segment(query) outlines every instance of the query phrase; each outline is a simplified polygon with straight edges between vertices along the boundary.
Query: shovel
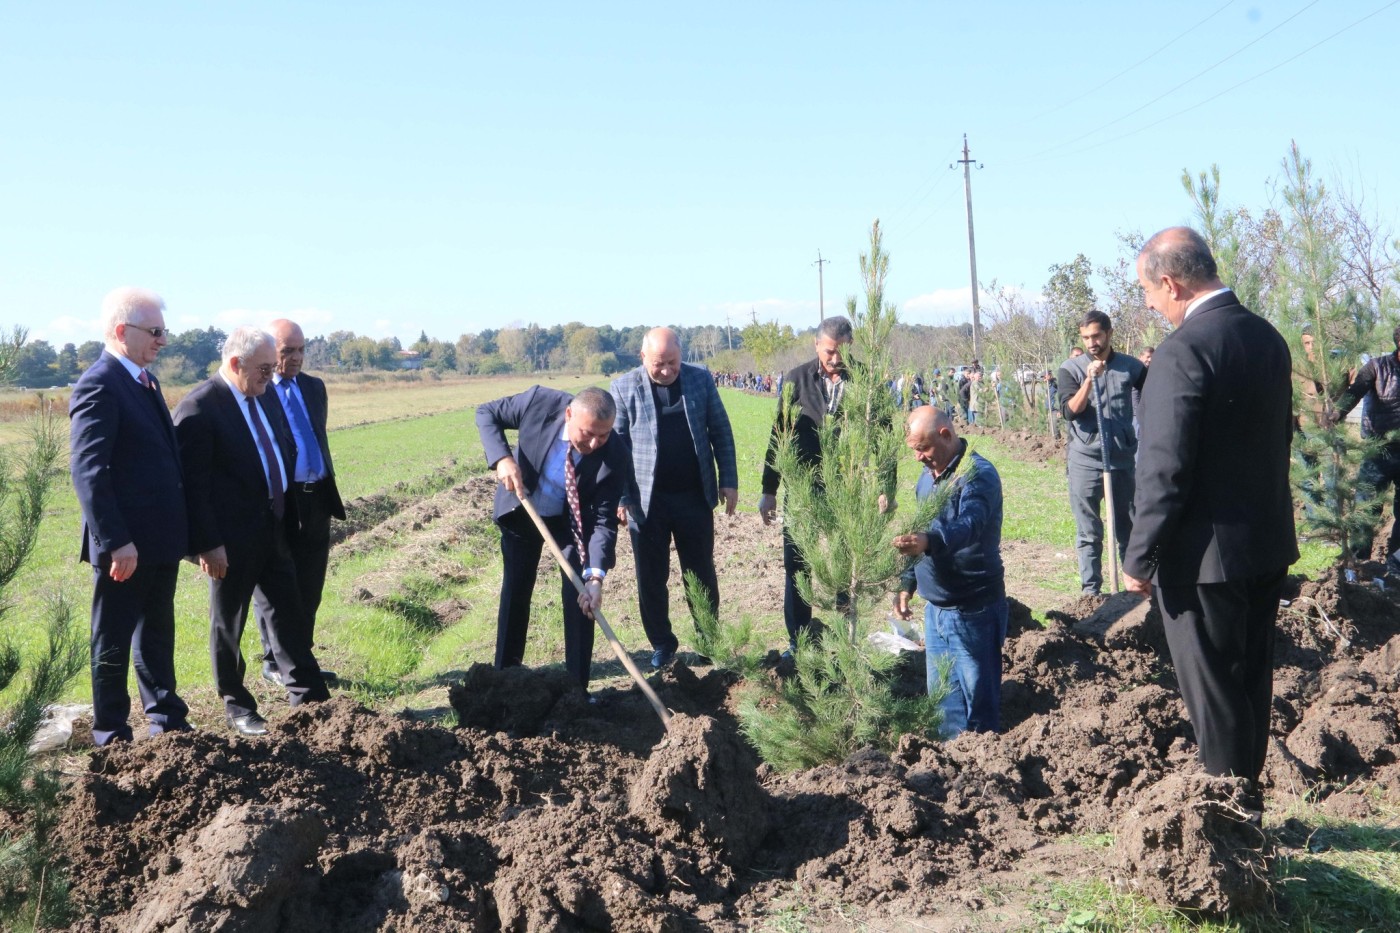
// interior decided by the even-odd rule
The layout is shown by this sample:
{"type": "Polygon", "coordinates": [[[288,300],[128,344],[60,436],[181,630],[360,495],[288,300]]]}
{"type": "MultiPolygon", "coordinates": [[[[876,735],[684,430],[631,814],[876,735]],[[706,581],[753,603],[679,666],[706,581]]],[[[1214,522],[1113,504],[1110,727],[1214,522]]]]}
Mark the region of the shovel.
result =
{"type": "Polygon", "coordinates": [[[1095,390],[1095,404],[1103,466],[1103,483],[1107,517],[1105,539],[1105,547],[1110,552],[1111,582],[1112,594],[1120,593],[1120,582],[1116,536],[1116,521],[1108,444],[1104,431],[1103,406],[1103,385],[1091,377],[1095,390]]]}
{"type": "MultiPolygon", "coordinates": [[[[599,609],[594,611],[594,618],[614,652],[662,721],[664,727],[669,729],[670,715],[632,660],[599,609]]],[[[528,496],[520,495],[520,500],[559,566],[569,578],[579,594],[583,594],[585,584],[566,558],[528,496]]]]}

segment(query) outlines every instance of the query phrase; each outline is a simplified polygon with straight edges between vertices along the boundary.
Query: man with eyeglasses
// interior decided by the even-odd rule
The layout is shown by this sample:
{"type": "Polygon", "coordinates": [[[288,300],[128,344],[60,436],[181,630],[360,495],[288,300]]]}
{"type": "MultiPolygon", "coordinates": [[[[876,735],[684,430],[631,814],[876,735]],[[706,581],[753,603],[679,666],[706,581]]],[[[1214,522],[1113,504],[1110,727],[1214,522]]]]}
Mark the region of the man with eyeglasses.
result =
{"type": "Polygon", "coordinates": [[[187,553],[188,533],[181,465],[174,427],[157,379],[147,370],[167,343],[162,298],[148,290],[126,287],[114,290],[103,300],[105,350],[77,381],[70,399],[70,469],[84,522],[80,559],[91,564],[94,575],[90,638],[95,744],[133,740],[127,684],[129,664],[134,661],[138,689],[152,736],[167,731],[188,731],[186,703],[177,695],[174,662],[174,596],[180,559],[187,553]]]}
{"type": "MultiPolygon", "coordinates": [[[[307,617],[307,637],[314,646],[314,630],[326,578],[330,545],[330,518],[347,518],[337,487],[327,438],[328,398],[324,381],[302,371],[306,341],[301,327],[289,319],[273,320],[268,328],[276,343],[277,357],[270,387],[260,396],[259,405],[277,406],[285,417],[296,447],[296,464],[288,492],[296,504],[294,524],[290,527],[288,543],[295,566],[302,605],[307,617]]],[[[260,588],[254,591],[254,606],[263,652],[262,677],[272,683],[281,685],[280,673],[267,629],[273,608],[260,588]]],[[[321,676],[331,684],[337,681],[334,672],[322,669],[321,676]]]]}
{"type": "Polygon", "coordinates": [[[296,468],[296,449],[280,407],[257,404],[273,376],[276,358],[275,342],[269,334],[252,327],[236,328],[223,344],[221,370],[189,393],[175,409],[174,420],[185,467],[191,550],[210,579],[211,657],[217,688],[223,699],[229,726],[238,733],[251,736],[266,734],[267,726],[245,684],[241,641],[255,587],[268,603],[267,636],[291,705],[327,699],[329,694],[314,655],[288,539],[289,529],[295,528],[297,500],[287,492],[296,468]]]}

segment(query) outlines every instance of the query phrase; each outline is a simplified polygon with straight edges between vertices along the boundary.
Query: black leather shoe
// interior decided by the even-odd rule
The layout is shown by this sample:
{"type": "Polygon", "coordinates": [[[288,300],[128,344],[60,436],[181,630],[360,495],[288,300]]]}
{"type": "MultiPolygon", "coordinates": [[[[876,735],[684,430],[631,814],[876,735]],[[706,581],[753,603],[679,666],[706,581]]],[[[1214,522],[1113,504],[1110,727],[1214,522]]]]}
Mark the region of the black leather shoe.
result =
{"type": "Polygon", "coordinates": [[[266,721],[256,713],[252,713],[241,716],[228,717],[229,726],[234,731],[245,736],[261,736],[266,734],[268,730],[266,721]]]}
{"type": "Polygon", "coordinates": [[[269,683],[279,687],[283,686],[280,673],[277,669],[265,665],[262,668],[261,675],[263,679],[269,683]]]}

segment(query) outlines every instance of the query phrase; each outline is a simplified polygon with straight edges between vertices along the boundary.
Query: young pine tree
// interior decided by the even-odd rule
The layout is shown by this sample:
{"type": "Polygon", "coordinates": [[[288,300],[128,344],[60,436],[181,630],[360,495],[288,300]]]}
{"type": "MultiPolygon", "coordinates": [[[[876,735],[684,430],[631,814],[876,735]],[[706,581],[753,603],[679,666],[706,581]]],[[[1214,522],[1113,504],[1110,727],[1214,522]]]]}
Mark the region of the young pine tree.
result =
{"type": "Polygon", "coordinates": [[[1363,436],[1335,415],[1335,404],[1346,390],[1375,327],[1376,312],[1368,296],[1346,286],[1342,256],[1344,247],[1332,200],[1320,181],[1313,180],[1310,161],[1302,157],[1295,142],[1284,162],[1285,174],[1283,224],[1280,238],[1281,258],[1271,293],[1279,326],[1290,341],[1295,375],[1295,408],[1299,413],[1299,429],[1295,434],[1293,476],[1304,505],[1303,527],[1339,546],[1343,568],[1353,566],[1357,542],[1370,539],[1379,521],[1380,503],[1360,470],[1365,460],[1378,454],[1387,439],[1363,436]]]}
{"type": "Polygon", "coordinates": [[[866,637],[873,620],[884,617],[890,590],[906,564],[891,544],[896,535],[926,528],[941,503],[906,504],[894,510],[899,460],[905,453],[903,420],[888,385],[895,373],[889,350],[896,309],[883,301],[888,262],[877,221],[872,225],[870,251],[859,258],[866,289],[864,308],[849,298],[854,337],[841,406],[821,423],[821,463],[815,468],[801,461],[790,431],[780,436],[775,461],[786,491],[785,529],[806,558],[810,571],[797,581],[804,598],[834,622],[813,635],[800,635],[795,656],[795,675],[780,684],[763,684],[750,693],[741,707],[741,726],[766,761],[783,770],[837,761],[866,744],[889,749],[906,731],[932,735],[940,725],[942,693],[901,698],[891,690],[892,674],[900,659],[871,646],[866,637]]]}
{"type": "MultiPolygon", "coordinates": [[[[67,922],[67,883],[54,862],[55,847],[52,835],[56,823],[59,785],[55,772],[35,760],[28,749],[41,723],[46,707],[55,702],[87,662],[87,645],[72,622],[68,605],[60,599],[53,604],[47,623],[47,646],[25,670],[20,653],[8,639],[0,635],[0,692],[6,690],[24,670],[27,675],[11,707],[0,711],[0,807],[8,811],[14,831],[0,835],[0,929],[14,930],[63,925],[67,922]]],[[[6,594],[33,551],[62,448],[55,414],[45,405],[33,422],[28,449],[0,449],[0,619],[12,607],[6,594]]],[[[0,347],[0,385],[15,354],[0,347]]],[[[19,331],[3,342],[16,351],[24,340],[19,331]]]]}

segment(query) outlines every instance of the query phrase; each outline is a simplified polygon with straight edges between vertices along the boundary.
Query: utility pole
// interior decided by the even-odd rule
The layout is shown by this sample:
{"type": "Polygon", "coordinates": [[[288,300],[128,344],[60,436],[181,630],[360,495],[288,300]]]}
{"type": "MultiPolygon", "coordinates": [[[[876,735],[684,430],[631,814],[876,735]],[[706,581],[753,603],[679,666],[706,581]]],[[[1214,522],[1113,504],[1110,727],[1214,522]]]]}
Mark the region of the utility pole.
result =
{"type": "MultiPolygon", "coordinates": [[[[980,321],[979,290],[976,266],[972,200],[970,177],[970,169],[975,161],[970,159],[966,133],[964,135],[963,159],[949,165],[951,169],[960,163],[964,167],[971,281],[972,319],[973,329],[973,356],[980,361],[980,321]]],[[[984,166],[980,163],[976,163],[979,170],[984,166]]]]}
{"type": "Polygon", "coordinates": [[[823,265],[831,261],[822,259],[820,249],[818,251],[818,260],[812,264],[817,265],[819,274],[819,328],[822,321],[825,321],[824,306],[824,296],[823,265]]]}
{"type": "Polygon", "coordinates": [[[729,312],[726,312],[726,329],[728,344],[728,349],[732,351],[733,349],[732,334],[732,326],[730,323],[730,316],[729,312]]]}

